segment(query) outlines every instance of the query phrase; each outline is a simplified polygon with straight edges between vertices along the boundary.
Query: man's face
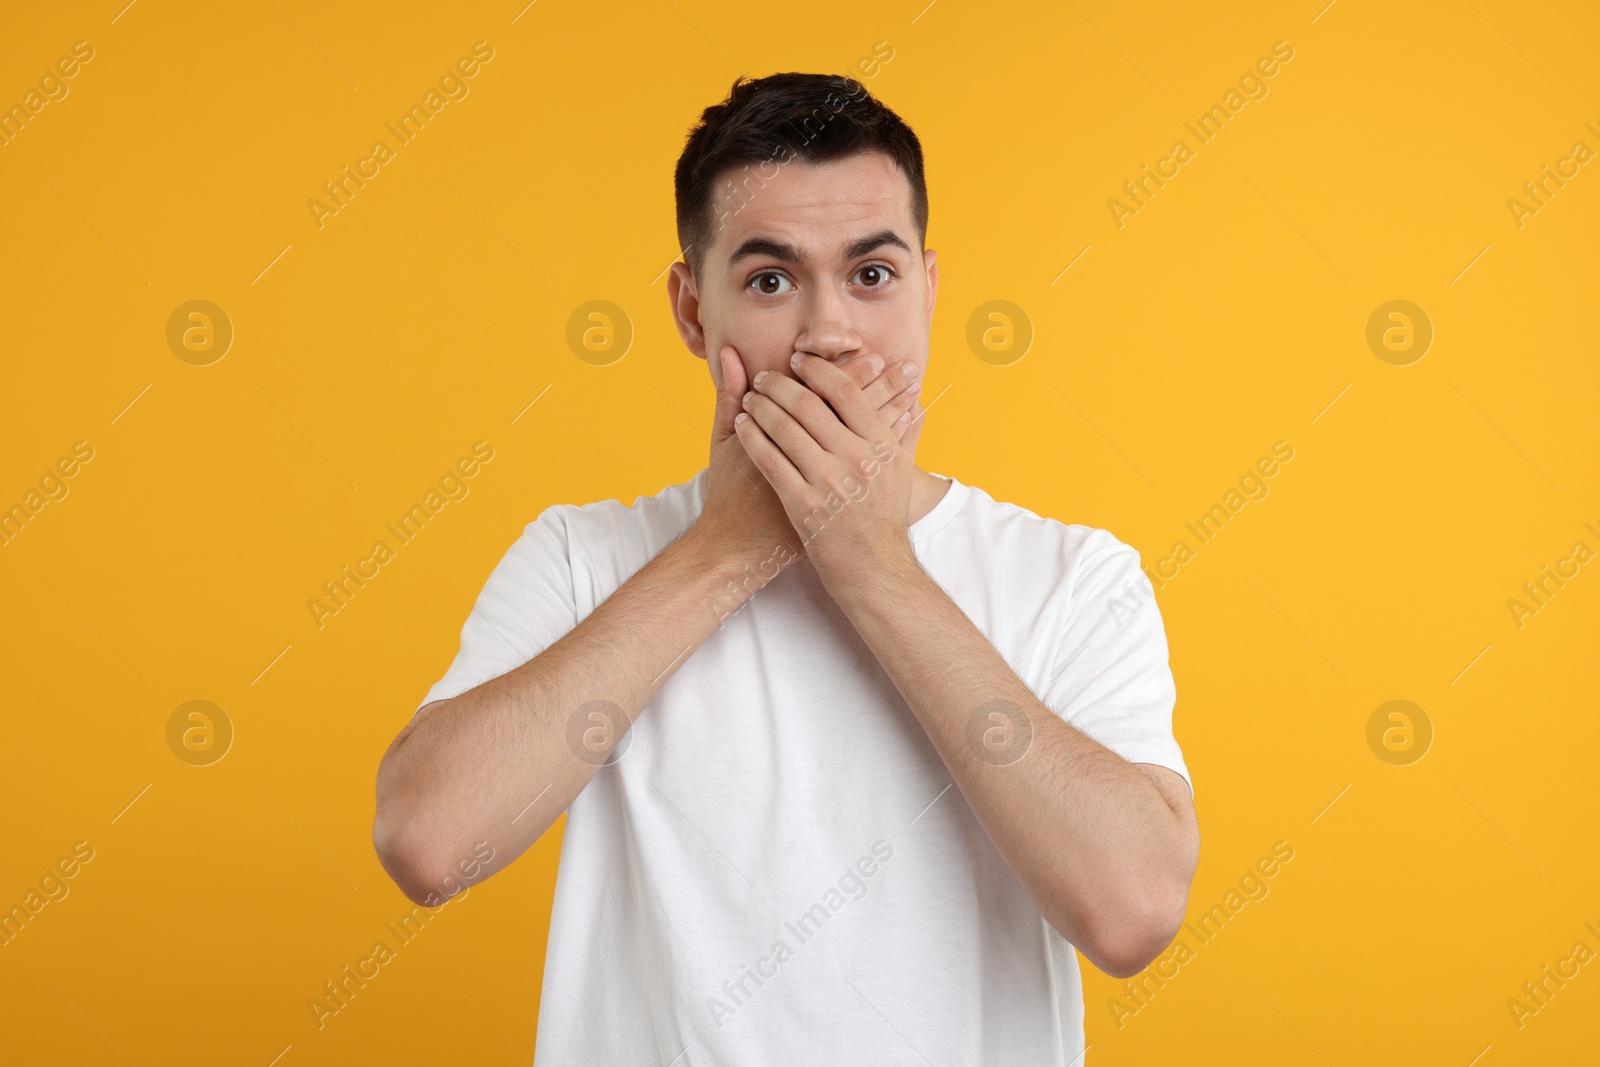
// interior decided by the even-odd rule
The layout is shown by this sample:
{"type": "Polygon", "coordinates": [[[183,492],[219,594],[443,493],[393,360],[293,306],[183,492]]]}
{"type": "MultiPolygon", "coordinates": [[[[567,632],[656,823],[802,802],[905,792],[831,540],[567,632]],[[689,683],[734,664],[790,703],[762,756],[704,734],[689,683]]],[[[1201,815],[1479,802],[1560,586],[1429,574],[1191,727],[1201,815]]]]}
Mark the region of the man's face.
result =
{"type": "Polygon", "coordinates": [[[712,217],[723,219],[705,253],[702,282],[696,287],[685,264],[673,264],[669,290],[681,336],[696,355],[710,360],[714,384],[722,391],[719,353],[723,345],[733,344],[743,358],[750,379],[764,369],[794,377],[789,360],[796,350],[841,362],[858,355],[881,354],[887,365],[906,358],[925,371],[937,281],[934,250],[919,251],[920,239],[911,214],[911,184],[888,154],[874,151],[818,165],[795,160],[779,167],[776,177],[763,179],[776,165],[730,168],[719,176],[712,217]],[[742,197],[726,186],[732,179],[742,197]]]}

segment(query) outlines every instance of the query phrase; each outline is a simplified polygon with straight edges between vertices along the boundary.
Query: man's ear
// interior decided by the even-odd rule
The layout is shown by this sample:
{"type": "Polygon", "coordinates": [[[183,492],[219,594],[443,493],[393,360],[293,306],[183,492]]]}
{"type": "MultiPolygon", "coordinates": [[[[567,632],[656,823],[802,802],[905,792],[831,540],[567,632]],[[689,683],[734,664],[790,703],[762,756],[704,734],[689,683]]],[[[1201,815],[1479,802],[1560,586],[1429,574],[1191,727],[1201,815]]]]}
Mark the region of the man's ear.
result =
{"type": "Polygon", "coordinates": [[[700,305],[694,280],[688,266],[682,262],[674,262],[670,267],[667,283],[667,291],[676,326],[681,338],[689,350],[701,359],[707,359],[707,349],[705,333],[699,321],[700,305]]]}
{"type": "Polygon", "coordinates": [[[932,249],[925,249],[924,253],[925,269],[927,274],[928,288],[927,312],[928,320],[928,326],[931,333],[939,276],[936,264],[937,252],[932,249]]]}

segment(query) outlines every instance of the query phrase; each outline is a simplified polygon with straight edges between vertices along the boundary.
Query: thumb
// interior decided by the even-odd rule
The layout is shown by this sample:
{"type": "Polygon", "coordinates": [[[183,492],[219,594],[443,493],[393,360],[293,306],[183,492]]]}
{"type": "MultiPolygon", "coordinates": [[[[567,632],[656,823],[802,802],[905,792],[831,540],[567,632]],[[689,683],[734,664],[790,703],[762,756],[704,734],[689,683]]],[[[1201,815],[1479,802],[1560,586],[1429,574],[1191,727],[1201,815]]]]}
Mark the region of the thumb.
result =
{"type": "Polygon", "coordinates": [[[737,350],[731,344],[720,347],[718,358],[721,371],[722,387],[717,393],[712,440],[717,443],[734,434],[734,419],[743,409],[742,398],[749,389],[746,371],[737,350]]]}

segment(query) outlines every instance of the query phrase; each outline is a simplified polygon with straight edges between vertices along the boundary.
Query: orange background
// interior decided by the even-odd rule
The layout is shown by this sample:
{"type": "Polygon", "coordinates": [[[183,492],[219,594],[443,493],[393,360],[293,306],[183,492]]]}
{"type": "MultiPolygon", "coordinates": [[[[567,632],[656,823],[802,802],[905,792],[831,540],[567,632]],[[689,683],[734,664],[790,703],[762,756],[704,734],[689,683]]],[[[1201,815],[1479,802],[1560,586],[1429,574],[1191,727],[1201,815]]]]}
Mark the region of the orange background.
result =
{"type": "Polygon", "coordinates": [[[79,441],[94,454],[0,551],[7,682],[0,905],[18,904],[79,841],[94,854],[0,953],[5,1059],[98,1063],[508,1062],[531,1055],[559,828],[510,868],[446,907],[319,1031],[307,1004],[410,908],[379,867],[369,840],[377,759],[453,656],[468,604],[519,531],[547,504],[649,495],[704,466],[712,388],[673,330],[661,275],[676,255],[671,172],[689,124],[743,72],[853,72],[918,130],[928,157],[932,231],[943,275],[918,463],[1060,520],[1106,527],[1156,562],[1184,539],[1195,552],[1159,590],[1177,685],[1176,732],[1195,778],[1203,840],[1190,917],[1209,911],[1280,840],[1294,857],[1120,1027],[1110,1002],[1124,986],[1084,965],[1091,1064],[1229,1058],[1237,1063],[1552,1064],[1592,1059],[1600,1028],[1600,967],[1591,960],[1520,1027],[1507,1002],[1582,942],[1600,952],[1594,697],[1600,566],[1589,560],[1520,627],[1507,602],[1600,528],[1594,304],[1600,164],[1587,162],[1532,215],[1507,204],[1581,142],[1600,150],[1594,6],[1504,3],[1167,5],[906,3],[772,8],[727,2],[321,5],[292,0],[234,6],[113,1],[16,8],[0,38],[0,104],[17,103],[81,40],[94,54],[0,151],[5,419],[0,421],[0,507],[20,503],[79,441]],[[495,449],[469,487],[320,629],[306,605],[479,440],[495,449]],[[480,40],[494,56],[339,212],[317,223],[307,205],[480,40]],[[192,299],[219,306],[235,334],[223,358],[199,367],[168,345],[168,319],[192,299]],[[591,299],[621,307],[632,342],[610,365],[568,347],[568,317],[591,299]],[[1295,452],[1208,545],[1185,531],[1281,440],[1295,452]],[[1186,130],[1281,40],[1294,52],[1209,145],[1186,130]],[[168,721],[192,699],[219,706],[234,735],[221,760],[193,766],[168,721]],[[1428,351],[1374,352],[1367,320],[1392,299],[1415,303],[1434,330],[1428,351]],[[1194,157],[1119,227],[1108,202],[1183,137],[1194,157]],[[1409,700],[1433,732],[1428,751],[1367,740],[1376,708],[1409,700]],[[973,314],[995,299],[1015,305],[1008,327],[1033,334],[1027,352],[969,345],[973,314]]]}

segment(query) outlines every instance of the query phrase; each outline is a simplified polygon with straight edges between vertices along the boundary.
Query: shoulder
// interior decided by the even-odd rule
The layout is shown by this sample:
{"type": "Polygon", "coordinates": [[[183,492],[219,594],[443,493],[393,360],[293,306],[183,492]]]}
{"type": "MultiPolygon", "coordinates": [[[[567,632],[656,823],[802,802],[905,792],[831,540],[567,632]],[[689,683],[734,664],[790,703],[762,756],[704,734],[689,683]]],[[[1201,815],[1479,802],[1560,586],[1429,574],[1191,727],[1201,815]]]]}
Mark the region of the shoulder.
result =
{"type": "Polygon", "coordinates": [[[629,554],[628,550],[643,551],[647,557],[653,555],[687,528],[699,515],[704,499],[707,469],[703,468],[688,480],[666,486],[649,495],[639,495],[630,506],[615,497],[583,504],[553,504],[543,510],[529,528],[544,525],[561,534],[570,551],[583,547],[629,554]]]}
{"type": "Polygon", "coordinates": [[[1025,569],[1038,585],[1069,594],[1101,572],[1139,570],[1140,552],[1108,529],[1044,516],[1019,504],[998,500],[982,489],[973,485],[962,518],[975,546],[981,546],[984,559],[993,565],[1025,569]]]}

